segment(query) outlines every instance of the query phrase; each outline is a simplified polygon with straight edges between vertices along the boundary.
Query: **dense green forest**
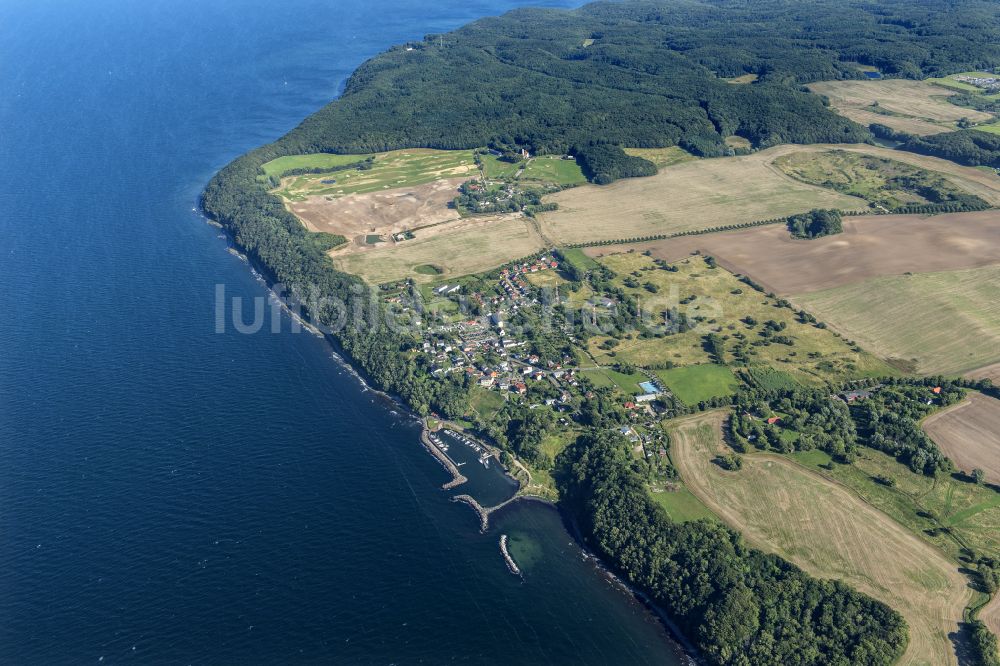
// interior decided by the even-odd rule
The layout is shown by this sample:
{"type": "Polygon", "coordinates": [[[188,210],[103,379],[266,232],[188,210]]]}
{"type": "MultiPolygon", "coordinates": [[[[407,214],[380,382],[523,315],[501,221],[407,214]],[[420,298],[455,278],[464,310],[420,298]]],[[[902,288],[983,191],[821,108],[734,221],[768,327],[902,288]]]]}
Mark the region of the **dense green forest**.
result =
{"type": "Polygon", "coordinates": [[[1000,169],[1000,135],[972,129],[961,130],[925,136],[918,136],[897,130],[875,122],[869,128],[876,137],[898,142],[900,149],[950,160],[960,164],[971,166],[989,166],[1000,169]]]}
{"type": "Polygon", "coordinates": [[[861,78],[856,62],[878,67],[889,76],[918,77],[1000,65],[1000,10],[995,3],[964,0],[943,5],[938,2],[843,2],[839,0],[754,2],[676,0],[671,2],[595,3],[574,11],[524,9],[474,23],[455,32],[396,48],[362,65],[349,81],[342,98],[313,116],[292,134],[298,151],[363,152],[405,147],[469,148],[490,143],[527,145],[535,153],[562,152],[596,141],[638,147],[679,145],[699,155],[725,155],[724,136],[741,135],[759,147],[789,142],[856,141],[867,137],[865,129],[826,110],[818,98],[799,90],[797,84],[824,79],[861,78]],[[760,76],[755,85],[732,85],[721,79],[749,73],[760,76]]]}
{"type": "MultiPolygon", "coordinates": [[[[314,152],[363,153],[409,147],[460,148],[525,146],[535,153],[573,152],[598,183],[650,171],[649,163],[628,158],[619,148],[680,146],[704,157],[730,153],[723,138],[739,134],[757,147],[788,143],[861,141],[870,131],[829,111],[821,99],[800,89],[802,82],[861,76],[855,63],[874,65],[891,76],[922,77],[1000,65],[1000,4],[975,0],[938,1],[770,0],[765,2],[672,0],[660,2],[598,3],[573,11],[521,10],[393,49],[363,64],[351,77],[343,95],[281,139],[233,161],[209,182],[201,202],[207,215],[223,224],[270,280],[297,292],[313,322],[325,326],[347,319],[330,337],[376,386],[397,395],[420,414],[462,415],[468,404],[468,389],[456,379],[434,377],[409,336],[386,327],[377,296],[360,279],[334,270],[325,250],[343,239],[313,235],[271,194],[261,165],[277,157],[314,152]],[[753,85],[733,85],[722,79],[748,73],[759,75],[753,85]]],[[[813,579],[782,560],[747,548],[733,531],[703,522],[675,525],[651,505],[618,443],[591,434],[572,450],[574,475],[563,486],[598,547],[629,579],[666,605],[711,664],[815,663],[889,664],[903,650],[907,632],[898,613],[840,584],[813,579]]],[[[517,439],[523,432],[543,426],[515,413],[502,436],[517,439]]],[[[612,412],[595,403],[584,426],[594,433],[612,412]]]]}
{"type": "Polygon", "coordinates": [[[865,664],[869,666],[894,663],[907,644],[907,627],[902,617],[890,608],[837,582],[814,579],[781,558],[749,548],[735,531],[714,522],[673,523],[647,493],[644,476],[629,451],[628,442],[614,431],[580,437],[561,457],[561,491],[589,540],[632,583],[648,590],[655,600],[669,609],[679,626],[711,664],[742,665],[783,664],[865,664]]]}
{"type": "Polygon", "coordinates": [[[1000,168],[1000,135],[974,130],[961,130],[954,132],[950,132],[922,137],[908,137],[900,147],[905,150],[943,158],[970,166],[989,166],[1000,168]]]}

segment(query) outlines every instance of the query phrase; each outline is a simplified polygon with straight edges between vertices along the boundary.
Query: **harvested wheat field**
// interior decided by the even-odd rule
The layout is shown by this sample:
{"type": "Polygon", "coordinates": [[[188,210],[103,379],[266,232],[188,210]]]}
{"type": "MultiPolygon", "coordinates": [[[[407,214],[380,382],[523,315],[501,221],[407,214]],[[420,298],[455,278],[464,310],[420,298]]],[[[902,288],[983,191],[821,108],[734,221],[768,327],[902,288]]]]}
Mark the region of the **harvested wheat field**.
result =
{"type": "Polygon", "coordinates": [[[843,234],[810,240],[793,239],[783,224],[729,232],[683,237],[633,245],[586,248],[586,254],[596,257],[629,250],[651,251],[653,257],[675,262],[697,251],[714,256],[727,270],[749,276],[768,290],[783,295],[803,294],[855,283],[877,276],[946,271],[1000,264],[1000,216],[994,211],[932,215],[888,215],[845,218],[843,234]]]}
{"type": "Polygon", "coordinates": [[[758,548],[779,554],[817,577],[840,579],[903,614],[909,626],[910,643],[899,664],[957,664],[954,648],[949,635],[958,631],[965,606],[972,594],[963,575],[941,553],[841,486],[780,456],[759,454],[744,456],[743,470],[727,473],[711,461],[715,455],[725,449],[721,436],[722,412],[713,412],[678,420],[670,431],[672,442],[671,454],[687,487],[707,506],[758,548]]]}
{"type": "Polygon", "coordinates": [[[825,322],[835,330],[904,371],[922,374],[958,374],[1000,361],[1000,265],[973,269],[910,275],[877,277],[863,282],[792,297],[795,303],[825,322]]]}
{"type": "Polygon", "coordinates": [[[978,393],[972,393],[967,400],[932,415],[923,422],[923,429],[955,464],[957,468],[967,473],[976,468],[983,469],[987,481],[1000,484],[1000,400],[978,393]]]}
{"type": "Polygon", "coordinates": [[[792,179],[769,164],[777,155],[774,149],[745,156],[688,161],[664,168],[659,174],[649,177],[622,180],[607,186],[586,185],[557,193],[544,200],[559,204],[559,209],[539,216],[543,232],[557,244],[576,243],[664,234],[786,216],[819,208],[863,210],[868,206],[863,200],[792,179]]]}
{"type": "Polygon", "coordinates": [[[995,386],[1000,386],[1000,363],[996,363],[970,371],[965,376],[972,379],[990,379],[995,386]]]}
{"type": "Polygon", "coordinates": [[[807,184],[790,177],[772,163],[777,158],[796,153],[818,153],[836,150],[868,154],[916,166],[942,174],[956,185],[994,205],[1000,205],[1000,178],[995,173],[963,166],[937,158],[861,144],[823,144],[806,146],[782,145],[745,156],[688,161],[664,168],[655,176],[622,180],[607,186],[585,185],[548,196],[545,201],[559,203],[559,209],[539,216],[543,233],[558,245],[667,234],[783,217],[817,208],[835,208],[843,210],[868,210],[867,201],[826,188],[807,184]]]}
{"type": "Polygon", "coordinates": [[[437,280],[444,275],[462,275],[485,271],[517,258],[529,255],[543,248],[545,244],[530,219],[519,215],[468,218],[418,232],[416,238],[396,243],[388,242],[346,253],[335,249],[331,254],[338,269],[361,276],[366,281],[374,284],[412,277],[416,282],[437,280]],[[432,265],[438,270],[430,273],[415,269],[432,265]]]}
{"type": "Polygon", "coordinates": [[[976,123],[990,119],[990,114],[954,105],[943,99],[957,93],[924,81],[916,81],[897,79],[881,80],[852,80],[819,82],[807,85],[811,91],[829,98],[831,106],[839,113],[862,124],[880,123],[899,130],[924,135],[956,129],[956,122],[964,117],[976,123]]]}

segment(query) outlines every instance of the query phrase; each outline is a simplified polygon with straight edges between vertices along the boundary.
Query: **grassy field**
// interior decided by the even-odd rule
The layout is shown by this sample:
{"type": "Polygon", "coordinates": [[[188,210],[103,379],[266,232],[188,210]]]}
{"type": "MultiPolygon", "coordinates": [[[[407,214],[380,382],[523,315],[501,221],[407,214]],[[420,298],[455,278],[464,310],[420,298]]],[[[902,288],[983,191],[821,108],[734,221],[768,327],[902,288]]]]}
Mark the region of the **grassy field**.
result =
{"type": "Polygon", "coordinates": [[[586,185],[549,196],[546,200],[559,204],[559,210],[538,215],[544,234],[557,243],[573,243],[663,234],[780,217],[808,211],[814,208],[865,209],[868,205],[860,199],[796,181],[772,167],[770,163],[783,147],[746,156],[689,161],[676,164],[651,177],[622,180],[607,186],[586,185]]]}
{"type": "Polygon", "coordinates": [[[624,149],[628,155],[640,157],[652,162],[660,169],[695,160],[698,158],[679,147],[674,147],[651,149],[629,148],[624,149]]]}
{"type": "Polygon", "coordinates": [[[754,290],[723,268],[710,269],[703,257],[690,257],[675,263],[676,273],[656,268],[651,258],[636,252],[605,256],[599,260],[616,273],[615,284],[641,299],[644,312],[662,322],[662,312],[675,308],[697,324],[691,330],[657,338],[624,339],[611,350],[602,348],[605,336],[592,337],[588,342],[590,352],[603,366],[623,361],[639,366],[663,366],[669,361],[679,367],[712,362],[702,338],[711,331],[726,338],[726,361],[735,365],[733,349],[742,335],[748,343],[761,339],[765,321],[773,320],[786,326],[781,333],[793,340],[792,346],[776,343],[748,347],[751,363],[768,365],[788,373],[804,384],[816,385],[827,380],[884,374],[893,371],[882,362],[863,352],[854,350],[830,331],[799,322],[793,310],[776,305],[776,301],[754,290]],[[639,274],[637,287],[627,287],[624,280],[634,273],[639,274]],[[650,294],[644,285],[648,282],[656,286],[658,293],[650,294]],[[751,316],[755,322],[751,325],[744,320],[751,316]]]}
{"type": "Polygon", "coordinates": [[[687,405],[695,405],[700,402],[711,398],[730,395],[737,390],[739,384],[729,367],[717,364],[700,364],[691,366],[654,371],[656,375],[660,378],[673,394],[687,405]]]}
{"type": "Polygon", "coordinates": [[[650,494],[654,501],[662,507],[674,522],[685,522],[702,519],[711,520],[718,520],[715,514],[689,490],[681,484],[677,484],[674,488],[667,488],[661,485],[655,485],[650,488],[650,494]]]}
{"type": "Polygon", "coordinates": [[[994,558],[1000,557],[1000,532],[995,528],[1000,522],[1000,493],[985,486],[977,486],[959,475],[933,478],[914,473],[891,457],[877,450],[862,448],[855,463],[848,465],[832,464],[829,455],[819,451],[796,453],[788,456],[813,471],[849,489],[869,504],[883,512],[912,533],[958,564],[964,547],[994,558]],[[880,478],[891,478],[895,483],[890,487],[876,480],[880,478]]]}
{"type": "Polygon", "coordinates": [[[520,177],[521,181],[535,181],[565,186],[577,185],[588,182],[580,167],[574,159],[564,159],[559,156],[543,156],[530,159],[520,177]]]}
{"type": "Polygon", "coordinates": [[[884,602],[903,614],[909,624],[910,644],[900,664],[957,664],[949,634],[956,631],[971,593],[957,566],[935,549],[843,487],[784,458],[757,454],[745,456],[743,469],[737,472],[724,471],[710,461],[725,448],[721,441],[722,412],[712,412],[677,421],[671,428],[672,453],[685,484],[702,502],[756,546],[781,555],[816,576],[839,579],[884,602]]]}
{"type": "MultiPolygon", "coordinates": [[[[265,163],[262,167],[268,177],[279,178],[288,171],[296,169],[329,169],[359,162],[365,159],[370,155],[344,155],[324,153],[286,156],[265,163]]],[[[333,176],[327,174],[322,178],[332,178],[333,176]]]]}
{"type": "Polygon", "coordinates": [[[475,411],[483,421],[488,421],[504,406],[505,402],[503,395],[497,392],[482,388],[478,386],[473,386],[470,392],[470,405],[473,411],[475,411]]]}
{"type": "Polygon", "coordinates": [[[520,170],[523,164],[519,162],[508,162],[491,153],[480,154],[480,159],[482,174],[489,179],[500,179],[512,177],[520,170]]]}
{"type": "Polygon", "coordinates": [[[417,238],[397,244],[385,243],[352,254],[334,255],[334,263],[339,269],[359,275],[370,283],[375,284],[411,277],[418,282],[428,282],[444,276],[456,276],[485,271],[517,258],[527,256],[543,248],[544,243],[535,230],[521,217],[473,218],[442,227],[439,233],[421,233],[417,238]],[[434,265],[442,272],[438,275],[431,275],[415,269],[429,264],[434,265]]]}
{"type": "Polygon", "coordinates": [[[797,388],[799,385],[791,374],[771,368],[767,366],[754,366],[746,369],[746,372],[753,385],[765,390],[788,390],[797,388]]]}
{"type": "MultiPolygon", "coordinates": [[[[351,194],[370,193],[388,189],[414,186],[444,179],[459,177],[474,177],[479,172],[476,168],[472,151],[448,151],[424,149],[409,149],[376,154],[372,168],[365,170],[348,170],[327,174],[294,176],[284,179],[275,193],[289,201],[300,201],[313,195],[339,197],[351,194]]],[[[366,156],[353,156],[354,160],[362,159],[366,156]]],[[[336,156],[343,158],[352,156],[336,156]]]]}
{"type": "Polygon", "coordinates": [[[974,392],[969,399],[931,416],[922,423],[926,432],[959,469],[968,473],[977,468],[984,470],[988,482],[1000,484],[1000,400],[974,392]]]}
{"type": "Polygon", "coordinates": [[[979,125],[974,128],[977,130],[995,134],[1000,134],[1000,121],[996,122],[990,123],[989,124],[979,125]]]}
{"type": "Polygon", "coordinates": [[[864,282],[799,296],[794,300],[809,311],[881,358],[892,359],[895,366],[923,374],[958,373],[997,362],[1000,356],[1000,265],[968,270],[874,278],[864,282]]]}
{"type": "Polygon", "coordinates": [[[643,392],[639,385],[640,382],[648,381],[647,377],[639,373],[626,374],[606,367],[605,368],[586,370],[584,375],[597,387],[617,386],[620,390],[628,396],[632,396],[643,392]]]}
{"type": "Polygon", "coordinates": [[[832,150],[823,152],[806,151],[785,155],[776,159],[773,164],[789,176],[806,183],[830,188],[842,193],[861,198],[884,209],[892,209],[908,205],[920,205],[935,203],[923,195],[930,190],[943,197],[965,194],[966,190],[957,186],[942,175],[913,165],[883,157],[841,150],[832,150]]]}
{"type": "Polygon", "coordinates": [[[598,266],[597,262],[578,248],[567,248],[558,250],[564,260],[572,264],[578,269],[584,271],[591,270],[598,266]]]}
{"type": "Polygon", "coordinates": [[[852,80],[817,82],[808,86],[811,91],[828,97],[832,107],[841,114],[863,124],[880,123],[901,131],[917,134],[928,134],[957,129],[957,121],[965,117],[977,123],[991,119],[989,114],[950,104],[945,98],[955,93],[929,82],[897,79],[878,80],[852,80]]]}

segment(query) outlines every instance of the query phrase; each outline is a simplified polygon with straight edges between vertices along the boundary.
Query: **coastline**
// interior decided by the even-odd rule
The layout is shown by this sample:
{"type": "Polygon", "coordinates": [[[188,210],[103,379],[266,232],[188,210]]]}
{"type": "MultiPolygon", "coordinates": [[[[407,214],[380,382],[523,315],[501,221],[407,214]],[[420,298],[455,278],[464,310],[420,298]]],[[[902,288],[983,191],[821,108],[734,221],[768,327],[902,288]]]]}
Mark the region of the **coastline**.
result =
{"type": "MultiPolygon", "coordinates": [[[[576,524],[566,513],[558,503],[543,497],[525,494],[517,494],[497,505],[486,508],[466,493],[452,497],[452,501],[466,504],[475,511],[480,520],[480,532],[485,534],[489,529],[489,516],[495,512],[519,504],[521,500],[542,504],[557,512],[572,539],[587,560],[593,563],[597,571],[607,580],[618,587],[635,601],[641,603],[661,625],[666,639],[672,647],[676,657],[688,666],[697,666],[700,662],[697,650],[663,609],[654,603],[648,596],[619,577],[603,560],[599,555],[590,550],[576,524]]],[[[363,391],[371,391],[396,407],[400,411],[391,410],[394,415],[404,415],[421,426],[420,444],[452,475],[452,480],[442,485],[443,490],[456,487],[458,478],[465,479],[448,457],[435,447],[424,442],[424,434],[429,432],[424,419],[410,409],[400,398],[373,386],[332,336],[316,329],[303,317],[299,318],[315,335],[324,339],[331,349],[334,360],[358,381],[363,391]]],[[[254,277],[262,282],[274,299],[282,304],[284,312],[290,316],[294,315],[274,289],[266,267],[259,266],[251,255],[241,252],[254,277]]],[[[227,240],[227,247],[239,250],[240,246],[228,227],[223,226],[227,240]]],[[[198,207],[207,222],[214,221],[204,209],[198,207]]],[[[511,475],[505,465],[505,474],[520,485],[522,481],[511,475]]],[[[489,449],[495,453],[495,448],[490,445],[489,449]]]]}

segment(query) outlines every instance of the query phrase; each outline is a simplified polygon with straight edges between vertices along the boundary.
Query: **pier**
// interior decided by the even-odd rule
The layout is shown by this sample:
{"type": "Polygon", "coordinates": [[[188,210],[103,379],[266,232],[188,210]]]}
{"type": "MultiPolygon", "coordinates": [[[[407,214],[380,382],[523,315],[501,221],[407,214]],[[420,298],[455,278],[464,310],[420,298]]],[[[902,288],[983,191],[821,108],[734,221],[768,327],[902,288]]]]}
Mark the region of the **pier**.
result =
{"type": "Polygon", "coordinates": [[[452,475],[452,480],[442,485],[442,489],[449,490],[463,484],[468,480],[459,470],[451,460],[430,438],[430,431],[425,427],[421,433],[420,440],[423,445],[452,475]]]}
{"type": "Polygon", "coordinates": [[[480,518],[481,526],[481,532],[486,532],[489,527],[489,515],[520,499],[536,499],[528,497],[516,495],[505,501],[491,507],[484,507],[474,498],[466,494],[456,495],[452,500],[465,503],[469,505],[476,511],[480,518]]]}

